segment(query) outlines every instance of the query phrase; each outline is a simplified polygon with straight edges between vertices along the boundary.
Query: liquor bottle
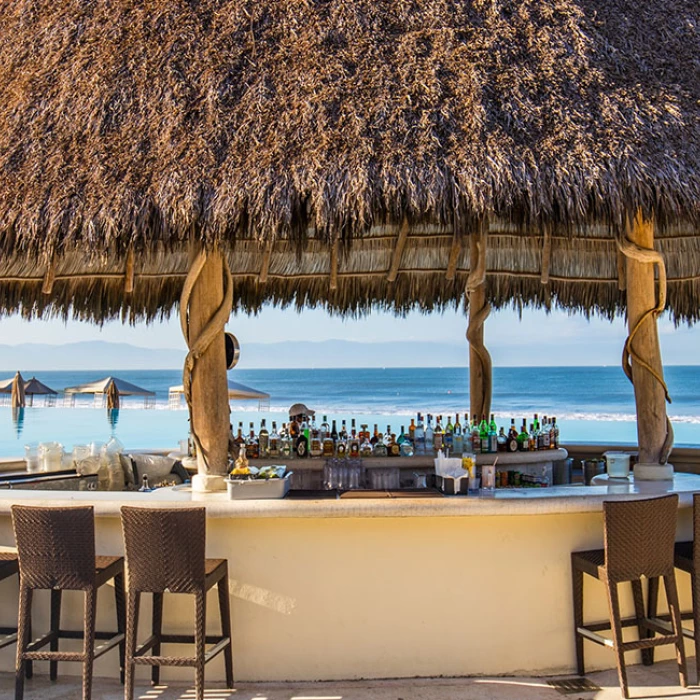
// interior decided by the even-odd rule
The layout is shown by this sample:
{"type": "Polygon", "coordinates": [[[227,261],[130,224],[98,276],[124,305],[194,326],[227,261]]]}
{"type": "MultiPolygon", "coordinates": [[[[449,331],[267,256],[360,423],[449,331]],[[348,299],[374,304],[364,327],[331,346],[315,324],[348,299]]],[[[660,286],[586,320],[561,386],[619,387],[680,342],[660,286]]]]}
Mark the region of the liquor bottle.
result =
{"type": "Polygon", "coordinates": [[[559,449],[559,428],[556,423],[556,417],[553,416],[551,426],[550,449],[559,449]]]}
{"type": "Polygon", "coordinates": [[[427,413],[427,424],[425,430],[425,449],[428,454],[432,453],[433,449],[434,431],[431,425],[432,415],[427,413]]]}
{"type": "Polygon", "coordinates": [[[537,448],[537,439],[538,433],[534,423],[530,425],[530,429],[528,441],[528,451],[535,451],[537,448]]]}
{"type": "Polygon", "coordinates": [[[254,426],[253,422],[250,422],[250,430],[248,438],[246,440],[246,455],[248,459],[255,459],[259,457],[259,445],[258,440],[255,434],[254,426]]]}
{"type": "MultiPolygon", "coordinates": [[[[400,456],[405,457],[413,457],[415,449],[413,444],[410,439],[405,439],[401,441],[401,436],[398,441],[399,445],[399,450],[400,456]]],[[[402,425],[401,430],[401,435],[405,438],[404,428],[402,425]]]]}
{"type": "Polygon", "coordinates": [[[372,437],[370,438],[370,442],[373,447],[376,443],[377,443],[379,434],[378,429],[378,424],[374,424],[374,431],[372,437]]]}
{"type": "Polygon", "coordinates": [[[347,432],[345,429],[345,421],[343,421],[340,434],[339,435],[335,445],[335,453],[338,458],[345,458],[347,455],[347,432]]]}
{"type": "Polygon", "coordinates": [[[436,453],[444,448],[444,431],[441,422],[442,417],[439,414],[436,419],[436,423],[433,435],[433,449],[436,453]]]}
{"type": "Polygon", "coordinates": [[[307,458],[309,451],[309,438],[308,434],[309,432],[306,417],[304,419],[300,427],[295,444],[295,449],[297,457],[302,458],[307,458]]]}
{"type": "Polygon", "coordinates": [[[327,420],[327,416],[323,414],[323,420],[320,426],[320,438],[322,443],[326,436],[330,434],[330,428],[327,420]]]}
{"type": "Polygon", "coordinates": [[[501,426],[497,438],[497,452],[507,452],[507,446],[508,438],[506,434],[505,435],[505,430],[503,426],[501,426]]]}
{"type": "Polygon", "coordinates": [[[373,457],[386,457],[388,453],[387,446],[384,441],[384,436],[380,433],[378,433],[377,440],[373,447],[373,457]]]}
{"type": "Polygon", "coordinates": [[[511,423],[507,438],[507,452],[515,452],[519,449],[518,440],[518,433],[517,429],[515,425],[515,419],[511,417],[511,423]]]}
{"type": "Polygon", "coordinates": [[[446,450],[453,451],[454,445],[454,426],[451,420],[451,416],[448,416],[448,421],[446,425],[444,430],[443,443],[446,450]]]}
{"type": "MultiPolygon", "coordinates": [[[[415,419],[411,418],[411,422],[409,426],[408,438],[414,445],[415,443],[415,431],[416,427],[415,423],[415,419]]],[[[403,433],[403,429],[402,427],[402,431],[403,433]]]]}
{"type": "Polygon", "coordinates": [[[492,454],[498,451],[498,427],[495,421],[494,413],[491,413],[489,425],[489,450],[492,454]]]}
{"type": "Polygon", "coordinates": [[[347,448],[347,456],[352,459],[359,458],[359,454],[360,442],[358,438],[355,423],[355,419],[352,419],[351,424],[351,435],[348,441],[347,448]]]}
{"type": "Polygon", "coordinates": [[[390,436],[387,440],[387,446],[388,456],[392,457],[396,457],[400,456],[400,446],[397,441],[395,434],[390,432],[390,427],[388,426],[387,434],[390,436]]]}
{"type": "Polygon", "coordinates": [[[472,451],[476,454],[481,453],[481,437],[478,423],[476,414],[474,414],[473,417],[471,429],[471,443],[472,451]]]}
{"type": "Polygon", "coordinates": [[[341,428],[340,437],[345,441],[347,441],[348,435],[345,418],[343,419],[341,424],[341,428]]]}
{"type": "Polygon", "coordinates": [[[266,426],[266,420],[262,418],[260,430],[258,438],[259,452],[259,456],[262,458],[267,458],[269,455],[269,433],[266,426]]]}
{"type": "Polygon", "coordinates": [[[332,423],[332,427],[330,435],[334,443],[337,442],[338,438],[338,433],[335,419],[333,419],[332,423]]]}
{"type": "Polygon", "coordinates": [[[423,422],[422,414],[418,412],[418,422],[414,430],[414,440],[413,438],[414,449],[417,454],[424,454],[426,449],[425,438],[425,428],[423,422]]]}
{"type": "Polygon", "coordinates": [[[240,450],[240,446],[245,444],[246,440],[243,434],[243,425],[242,421],[239,421],[237,435],[234,439],[238,453],[240,450]]]}
{"type": "Polygon", "coordinates": [[[335,443],[329,431],[325,436],[322,441],[322,456],[325,458],[332,458],[335,454],[335,443]]]}
{"type": "Polygon", "coordinates": [[[453,429],[452,444],[452,450],[454,454],[459,456],[463,453],[464,449],[464,439],[462,431],[462,427],[459,421],[459,414],[457,414],[455,422],[453,429]]]}
{"type": "Polygon", "coordinates": [[[288,424],[288,431],[291,438],[295,445],[300,432],[300,426],[298,422],[293,418],[288,424]]]}
{"type": "Polygon", "coordinates": [[[272,423],[272,431],[269,436],[269,456],[274,457],[279,456],[280,452],[280,439],[275,420],[272,423]]]}
{"type": "Polygon", "coordinates": [[[373,447],[370,441],[369,436],[369,432],[362,430],[362,438],[360,444],[359,453],[361,458],[371,457],[373,454],[373,447]]]}
{"type": "Polygon", "coordinates": [[[517,439],[518,443],[518,451],[527,451],[529,448],[529,435],[527,429],[526,419],[522,419],[522,427],[517,439]]]}
{"type": "Polygon", "coordinates": [[[533,425],[535,430],[539,431],[540,423],[539,424],[538,414],[536,413],[534,414],[533,425]]]}
{"type": "Polygon", "coordinates": [[[323,452],[323,446],[320,434],[320,431],[315,422],[315,417],[312,417],[311,421],[310,432],[309,451],[309,455],[314,458],[322,456],[323,452]]]}
{"type": "Polygon", "coordinates": [[[490,453],[489,427],[485,415],[482,415],[482,419],[479,425],[480,443],[482,453],[490,453]]]}
{"type": "Polygon", "coordinates": [[[551,430],[548,418],[547,416],[544,416],[542,424],[540,431],[539,442],[539,449],[550,449],[550,430],[551,430]]]}
{"type": "Polygon", "coordinates": [[[290,460],[295,454],[294,443],[286,424],[283,424],[281,433],[280,434],[280,455],[290,460]]]}

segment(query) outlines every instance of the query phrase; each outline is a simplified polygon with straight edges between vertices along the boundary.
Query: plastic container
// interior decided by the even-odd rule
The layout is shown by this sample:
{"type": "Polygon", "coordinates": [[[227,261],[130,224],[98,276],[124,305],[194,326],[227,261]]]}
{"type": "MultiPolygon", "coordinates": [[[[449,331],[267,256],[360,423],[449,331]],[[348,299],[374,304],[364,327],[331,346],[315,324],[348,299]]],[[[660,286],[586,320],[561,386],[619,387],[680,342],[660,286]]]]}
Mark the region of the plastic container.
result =
{"type": "Polygon", "coordinates": [[[227,489],[229,498],[233,500],[272,499],[280,499],[286,496],[291,486],[290,471],[284,478],[266,479],[253,479],[249,480],[241,479],[226,479],[227,489]]]}
{"type": "Polygon", "coordinates": [[[41,468],[37,446],[33,445],[25,445],[25,457],[26,471],[29,473],[35,473],[41,471],[41,468]]]}
{"type": "Polygon", "coordinates": [[[63,445],[56,442],[39,443],[38,453],[40,468],[44,472],[62,470],[63,450],[63,445]]]}
{"type": "Polygon", "coordinates": [[[606,460],[608,477],[612,479],[626,479],[629,477],[630,469],[630,454],[625,452],[612,451],[608,451],[603,454],[606,460]]]}

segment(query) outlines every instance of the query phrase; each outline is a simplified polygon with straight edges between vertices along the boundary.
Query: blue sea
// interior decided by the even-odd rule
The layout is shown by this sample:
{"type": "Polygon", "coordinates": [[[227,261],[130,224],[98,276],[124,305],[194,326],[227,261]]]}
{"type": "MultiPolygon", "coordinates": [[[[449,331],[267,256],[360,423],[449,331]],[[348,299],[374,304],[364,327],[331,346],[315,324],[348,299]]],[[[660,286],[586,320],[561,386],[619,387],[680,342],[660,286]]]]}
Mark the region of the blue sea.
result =
{"type": "MultiPolygon", "coordinates": [[[[25,444],[58,441],[70,452],[72,445],[106,441],[114,433],[127,449],[174,448],[188,435],[188,413],[183,401],[179,408],[168,407],[168,387],[182,383],[181,370],[127,371],[22,371],[25,380],[33,375],[60,393],[55,406],[47,407],[40,395],[25,409],[21,420],[14,420],[9,405],[0,406],[0,457],[22,456],[25,444]],[[74,407],[64,406],[61,391],[66,387],[100,379],[111,374],[156,393],[155,405],[146,409],[141,398],[124,398],[115,426],[109,421],[106,409],[95,407],[91,398],[78,399],[74,407]]],[[[231,402],[233,425],[243,422],[245,431],[252,420],[257,428],[262,418],[280,423],[286,420],[288,407],[299,401],[332,420],[356,418],[358,425],[378,423],[383,431],[389,423],[397,433],[418,412],[455,416],[469,412],[468,368],[437,368],[232,370],[229,379],[270,393],[270,406],[259,412],[257,401],[231,402]]],[[[511,416],[518,422],[534,413],[557,416],[562,442],[636,444],[635,406],[632,386],[620,367],[494,368],[493,374],[493,409],[500,424],[509,425],[511,416]]],[[[674,425],[677,446],[700,446],[700,366],[666,366],[665,376],[673,402],[667,408],[674,425]]],[[[15,372],[7,370],[0,378],[9,377],[15,372]]]]}

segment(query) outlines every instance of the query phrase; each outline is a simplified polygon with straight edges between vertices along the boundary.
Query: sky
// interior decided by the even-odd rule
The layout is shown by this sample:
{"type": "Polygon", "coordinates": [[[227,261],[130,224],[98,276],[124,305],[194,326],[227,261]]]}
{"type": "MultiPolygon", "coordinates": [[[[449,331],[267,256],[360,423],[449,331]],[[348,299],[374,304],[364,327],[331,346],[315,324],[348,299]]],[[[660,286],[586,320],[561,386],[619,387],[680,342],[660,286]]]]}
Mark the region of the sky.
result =
{"type": "MultiPolygon", "coordinates": [[[[611,365],[619,362],[626,335],[625,323],[620,318],[612,322],[597,318],[589,320],[578,314],[571,315],[560,311],[547,312],[526,309],[520,318],[516,312],[508,309],[492,313],[485,326],[485,341],[495,365],[512,366],[553,365],[611,365]]],[[[243,347],[248,343],[281,343],[293,341],[317,341],[340,339],[373,343],[395,340],[408,342],[417,340],[448,344],[465,343],[467,320],[462,311],[429,314],[411,313],[405,318],[397,318],[387,313],[375,312],[364,318],[343,320],[320,310],[306,310],[299,314],[295,310],[266,307],[256,316],[232,315],[226,330],[234,333],[243,347]]],[[[0,344],[36,343],[59,344],[87,340],[122,342],[146,348],[186,349],[177,317],[162,323],[131,326],[112,321],[100,327],[85,322],[52,320],[27,322],[16,316],[0,319],[0,344]]],[[[676,328],[668,318],[662,317],[658,323],[663,360],[667,364],[700,364],[700,326],[690,328],[685,325],[676,328]]],[[[416,366],[430,366],[429,358],[417,358],[416,366]]]]}

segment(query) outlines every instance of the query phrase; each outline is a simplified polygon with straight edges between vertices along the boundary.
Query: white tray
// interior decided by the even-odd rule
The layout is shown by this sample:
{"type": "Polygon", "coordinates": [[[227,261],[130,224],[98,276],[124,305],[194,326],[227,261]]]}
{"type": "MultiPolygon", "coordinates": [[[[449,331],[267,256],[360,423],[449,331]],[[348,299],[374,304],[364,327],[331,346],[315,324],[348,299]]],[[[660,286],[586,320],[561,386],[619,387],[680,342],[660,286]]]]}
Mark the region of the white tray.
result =
{"type": "Polygon", "coordinates": [[[251,480],[233,479],[226,479],[228,494],[229,498],[233,500],[252,499],[280,499],[285,497],[290,488],[291,482],[290,478],[291,474],[289,474],[283,478],[251,480]]]}

